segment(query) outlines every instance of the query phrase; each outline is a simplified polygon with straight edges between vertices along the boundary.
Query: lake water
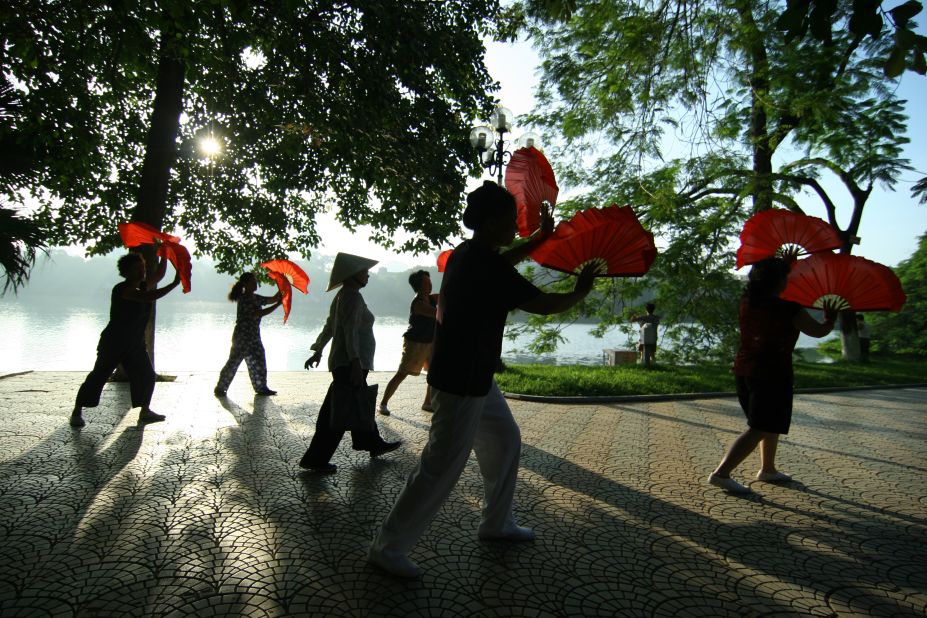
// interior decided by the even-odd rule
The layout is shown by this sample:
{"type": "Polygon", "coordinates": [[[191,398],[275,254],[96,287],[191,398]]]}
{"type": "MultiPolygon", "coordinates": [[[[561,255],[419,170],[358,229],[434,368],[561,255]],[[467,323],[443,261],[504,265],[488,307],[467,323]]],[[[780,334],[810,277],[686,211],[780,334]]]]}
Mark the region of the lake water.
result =
{"type": "MultiPolygon", "coordinates": [[[[0,372],[34,371],[89,371],[93,366],[98,338],[108,319],[108,311],[96,307],[29,305],[2,301],[0,305],[0,372]]],[[[194,301],[182,303],[158,303],[158,318],[156,338],[156,366],[159,371],[219,371],[227,358],[234,321],[234,305],[227,302],[194,301]]],[[[289,324],[282,323],[282,312],[278,311],[262,320],[262,335],[269,371],[302,370],[310,348],[323,324],[322,318],[314,320],[291,314],[289,324]]],[[[629,348],[627,337],[617,331],[601,339],[589,335],[590,325],[572,324],[565,327],[565,341],[554,355],[539,356],[517,351],[524,348],[526,340],[504,341],[503,359],[509,362],[557,364],[603,364],[603,348],[629,348]]],[[[396,371],[401,357],[402,335],[407,326],[407,316],[377,317],[375,328],[377,346],[374,364],[377,371],[396,371]]],[[[814,340],[803,337],[798,347],[813,347],[814,340]]],[[[319,370],[325,370],[324,360],[319,370]]]]}

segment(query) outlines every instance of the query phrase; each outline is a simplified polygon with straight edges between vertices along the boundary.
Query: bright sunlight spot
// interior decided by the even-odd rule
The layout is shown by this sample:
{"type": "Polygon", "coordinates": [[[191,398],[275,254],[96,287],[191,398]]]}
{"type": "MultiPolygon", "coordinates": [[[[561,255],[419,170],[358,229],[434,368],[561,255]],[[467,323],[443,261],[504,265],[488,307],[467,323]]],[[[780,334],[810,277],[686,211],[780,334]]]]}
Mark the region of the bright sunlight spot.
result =
{"type": "Polygon", "coordinates": [[[219,156],[222,152],[222,144],[220,140],[212,136],[208,136],[200,139],[199,144],[199,150],[206,158],[213,158],[219,156]]]}

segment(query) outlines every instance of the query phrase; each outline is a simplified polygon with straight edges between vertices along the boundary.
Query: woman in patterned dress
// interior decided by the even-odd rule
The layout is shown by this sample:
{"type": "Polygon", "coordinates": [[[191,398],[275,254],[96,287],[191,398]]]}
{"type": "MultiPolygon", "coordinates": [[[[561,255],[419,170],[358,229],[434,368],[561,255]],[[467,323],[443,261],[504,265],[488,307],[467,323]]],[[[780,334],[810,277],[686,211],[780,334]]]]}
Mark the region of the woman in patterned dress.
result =
{"type": "Polygon", "coordinates": [[[260,324],[261,318],[271,313],[282,304],[280,293],[270,297],[255,294],[257,287],[257,279],[253,273],[244,273],[233,286],[228,296],[229,300],[237,303],[237,312],[236,323],[232,338],[232,345],[228,360],[221,371],[214,393],[218,397],[224,397],[242,360],[246,362],[252,385],[257,395],[275,395],[276,391],[270,390],[266,383],[267,372],[264,348],[260,336],[260,324]]]}

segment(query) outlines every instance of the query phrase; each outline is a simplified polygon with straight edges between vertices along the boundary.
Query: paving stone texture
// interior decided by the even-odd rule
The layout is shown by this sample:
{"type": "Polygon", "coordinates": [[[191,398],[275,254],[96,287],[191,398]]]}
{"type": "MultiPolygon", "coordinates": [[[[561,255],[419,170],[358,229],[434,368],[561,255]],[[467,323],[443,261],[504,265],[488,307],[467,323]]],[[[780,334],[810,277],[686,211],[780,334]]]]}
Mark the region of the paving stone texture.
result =
{"type": "MultiPolygon", "coordinates": [[[[705,484],[705,478],[745,422],[734,399],[574,406],[511,402],[525,441],[515,507],[518,520],[538,531],[536,542],[517,545],[476,540],[482,485],[475,459],[411,556],[427,571],[420,581],[394,580],[364,563],[365,548],[415,463],[426,438],[430,415],[419,410],[423,379],[407,379],[393,401],[394,416],[378,419],[385,438],[404,440],[404,449],[377,460],[351,450],[347,439],[336,453],[337,475],[316,477],[295,465],[310,441],[328,374],[276,373],[269,379],[279,396],[254,399],[244,374],[238,375],[226,401],[212,397],[215,374],[183,374],[156,387],[153,409],[168,415],[168,422],[138,427],[125,385],[108,385],[100,407],[87,411],[85,429],[70,430],[66,419],[82,373],[29,373],[0,380],[0,616],[256,616],[549,617],[560,616],[925,616],[927,601],[927,388],[797,396],[793,430],[780,448],[780,467],[799,481],[783,486],[754,483],[755,495],[735,498],[705,484]]],[[[735,477],[744,480],[759,466],[754,455],[735,477]]],[[[371,374],[383,387],[390,374],[371,374]]]]}

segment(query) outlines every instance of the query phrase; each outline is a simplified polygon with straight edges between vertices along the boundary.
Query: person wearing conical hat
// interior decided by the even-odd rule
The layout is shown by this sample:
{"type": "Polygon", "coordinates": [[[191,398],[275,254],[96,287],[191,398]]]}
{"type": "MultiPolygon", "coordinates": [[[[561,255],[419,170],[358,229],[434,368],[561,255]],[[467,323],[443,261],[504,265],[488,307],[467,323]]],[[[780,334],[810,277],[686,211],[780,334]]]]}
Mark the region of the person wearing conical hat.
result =
{"type": "MultiPolygon", "coordinates": [[[[336,256],[327,291],[341,287],[332,302],[328,318],[319,336],[309,348],[315,352],[305,363],[306,370],[319,365],[324,347],[332,341],[328,359],[328,367],[332,374],[334,386],[349,384],[358,388],[366,386],[366,376],[373,368],[375,341],[373,330],[374,317],[367,307],[360,292],[369,280],[369,270],[377,261],[346,253],[339,252],[336,256]]],[[[324,473],[336,473],[337,467],[330,460],[344,435],[344,430],[333,429],[331,423],[331,388],[319,412],[314,435],[308,449],[299,462],[300,467],[324,473]]],[[[354,450],[366,450],[373,457],[396,450],[402,443],[384,441],[376,428],[372,430],[351,430],[354,450]]]]}
{"type": "Polygon", "coordinates": [[[473,450],[484,482],[484,500],[477,535],[482,540],[529,541],[534,538],[533,530],[516,524],[512,506],[519,463],[521,440],[519,427],[492,376],[500,361],[504,328],[508,312],[516,308],[533,313],[548,314],[565,311],[585,297],[591,289],[595,272],[592,266],[582,269],[572,293],[543,293],[517,271],[514,265],[526,257],[553,228],[553,218],[545,208],[542,218],[542,233],[522,244],[501,253],[501,248],[511,244],[517,231],[515,199],[509,192],[490,181],[468,195],[462,223],[474,232],[472,237],[455,248],[447,263],[438,299],[436,334],[427,380],[432,389],[433,415],[428,439],[418,463],[370,546],[367,561],[391,574],[402,577],[419,577],[423,571],[407,556],[455,486],[473,450]]]}

